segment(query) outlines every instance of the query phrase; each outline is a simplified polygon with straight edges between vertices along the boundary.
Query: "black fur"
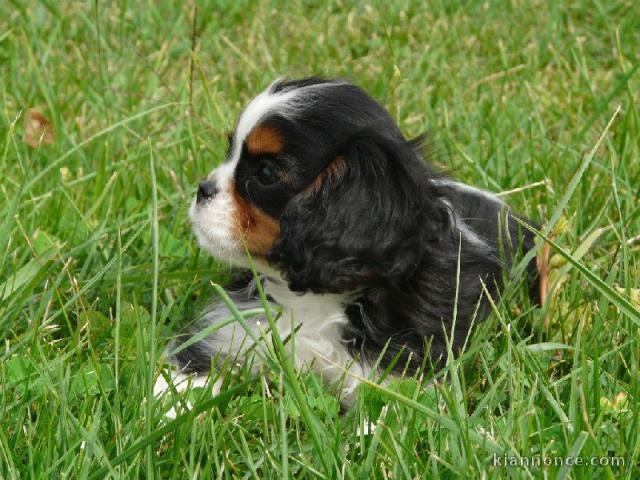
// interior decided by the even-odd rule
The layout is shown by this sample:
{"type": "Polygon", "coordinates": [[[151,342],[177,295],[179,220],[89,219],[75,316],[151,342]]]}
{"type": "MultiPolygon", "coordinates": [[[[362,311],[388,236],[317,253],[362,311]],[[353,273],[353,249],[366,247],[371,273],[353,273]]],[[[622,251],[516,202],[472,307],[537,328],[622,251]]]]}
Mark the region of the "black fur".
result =
{"type": "MultiPolygon", "coordinates": [[[[482,283],[496,301],[504,272],[509,266],[516,252],[533,248],[533,238],[528,232],[521,236],[519,226],[512,218],[508,220],[508,232],[500,233],[499,218],[505,219],[505,210],[480,197],[461,199],[455,191],[443,187],[441,194],[451,202],[456,217],[465,221],[486,243],[486,247],[466,240],[453,225],[435,241],[426,244],[418,266],[411,275],[389,281],[385,280],[363,291],[346,309],[350,322],[345,332],[345,340],[349,343],[351,352],[371,361],[376,361],[383,350],[381,364],[384,368],[395,359],[395,370],[415,370],[426,361],[437,369],[446,357],[447,348],[446,339],[451,339],[454,354],[458,352],[468,334],[471,320],[481,321],[487,314],[489,307],[482,283]],[[455,328],[452,326],[455,312],[455,328]],[[430,350],[425,351],[426,343],[430,350]],[[480,211],[484,216],[477,216],[480,211]]],[[[533,259],[529,267],[533,284],[537,286],[537,270],[533,259]]]]}
{"type": "MultiPolygon", "coordinates": [[[[385,110],[357,87],[345,84],[325,91],[329,98],[305,110],[297,125],[316,147],[306,151],[305,159],[318,158],[317,151],[326,152],[321,166],[338,156],[344,158],[344,170],[338,178],[328,177],[319,189],[310,195],[294,195],[279,214],[282,236],[266,258],[284,274],[292,291],[323,293],[351,292],[353,298],[345,308],[350,322],[343,335],[353,354],[374,362],[384,349],[382,367],[397,359],[397,368],[417,368],[425,358],[425,343],[431,343],[427,358],[436,366],[446,355],[446,336],[451,336],[455,351],[466,338],[472,319],[480,320],[489,312],[482,285],[495,297],[515,254],[533,248],[533,236],[520,228],[506,205],[480,191],[464,189],[434,173],[421,158],[419,143],[406,140],[385,110]],[[459,228],[463,224],[466,233],[476,237],[471,241],[459,228]],[[451,332],[455,308],[456,312],[455,329],[451,332]]],[[[531,293],[536,295],[537,271],[533,260],[530,266],[531,293]]],[[[313,167],[311,177],[315,177],[318,169],[313,167]]]]}
{"type": "Polygon", "coordinates": [[[283,272],[291,290],[301,292],[310,290],[316,293],[337,293],[377,284],[382,280],[397,281],[411,277],[429,245],[437,242],[448,231],[450,219],[447,206],[439,199],[439,189],[430,181],[434,176],[416,154],[414,145],[399,138],[389,138],[372,128],[360,131],[347,140],[338,153],[343,159],[343,171],[335,178],[327,179],[318,190],[309,195],[300,195],[289,203],[280,217],[281,238],[266,258],[283,272]]]}

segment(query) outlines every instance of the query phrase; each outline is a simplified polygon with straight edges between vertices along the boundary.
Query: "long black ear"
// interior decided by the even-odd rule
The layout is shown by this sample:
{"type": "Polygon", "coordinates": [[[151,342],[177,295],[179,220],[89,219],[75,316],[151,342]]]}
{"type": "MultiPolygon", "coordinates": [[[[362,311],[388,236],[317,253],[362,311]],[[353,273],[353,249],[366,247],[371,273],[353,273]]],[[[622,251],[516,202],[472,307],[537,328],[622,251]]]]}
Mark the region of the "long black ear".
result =
{"type": "Polygon", "coordinates": [[[283,273],[292,291],[312,291],[317,293],[340,292],[388,280],[392,281],[410,276],[422,259],[426,243],[437,240],[445,230],[449,218],[445,204],[437,197],[437,190],[430,181],[431,173],[416,151],[416,144],[400,138],[382,137],[379,133],[363,131],[349,140],[326,170],[305,190],[291,200],[280,218],[281,236],[266,258],[283,273]]]}

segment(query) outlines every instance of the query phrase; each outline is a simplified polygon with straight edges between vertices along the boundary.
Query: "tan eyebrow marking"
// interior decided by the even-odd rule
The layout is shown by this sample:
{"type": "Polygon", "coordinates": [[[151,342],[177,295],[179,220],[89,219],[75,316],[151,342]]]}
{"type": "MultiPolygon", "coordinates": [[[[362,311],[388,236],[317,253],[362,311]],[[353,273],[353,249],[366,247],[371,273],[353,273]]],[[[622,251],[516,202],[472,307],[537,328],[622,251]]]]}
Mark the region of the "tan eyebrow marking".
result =
{"type": "Polygon", "coordinates": [[[284,146],[284,140],[281,134],[275,127],[267,125],[259,125],[250,133],[246,140],[247,149],[253,155],[266,153],[273,154],[281,153],[284,146]]]}

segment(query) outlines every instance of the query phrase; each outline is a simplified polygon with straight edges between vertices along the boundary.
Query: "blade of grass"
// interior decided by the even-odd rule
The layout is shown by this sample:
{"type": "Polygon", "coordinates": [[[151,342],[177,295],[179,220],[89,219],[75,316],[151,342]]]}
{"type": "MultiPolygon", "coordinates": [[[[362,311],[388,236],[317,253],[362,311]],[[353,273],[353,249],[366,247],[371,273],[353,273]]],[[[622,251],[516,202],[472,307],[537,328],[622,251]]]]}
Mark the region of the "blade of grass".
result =
{"type": "MultiPolygon", "coordinates": [[[[155,352],[156,338],[157,307],[158,301],[159,243],[158,200],[158,194],[153,151],[150,138],[148,138],[149,158],[149,163],[152,193],[151,230],[153,275],[152,280],[152,300],[148,336],[148,350],[149,354],[147,372],[146,427],[148,436],[152,433],[153,405],[154,374],[156,363],[156,356],[155,352]]],[[[147,463],[148,473],[152,478],[155,477],[155,457],[152,445],[150,443],[147,448],[147,453],[146,457],[147,463]]]]}
{"type": "MultiPolygon", "coordinates": [[[[582,430],[570,448],[566,458],[570,458],[575,460],[578,457],[588,438],[588,433],[582,430]]],[[[559,469],[557,476],[557,480],[565,480],[573,468],[573,464],[570,465],[566,464],[559,469]]]]}

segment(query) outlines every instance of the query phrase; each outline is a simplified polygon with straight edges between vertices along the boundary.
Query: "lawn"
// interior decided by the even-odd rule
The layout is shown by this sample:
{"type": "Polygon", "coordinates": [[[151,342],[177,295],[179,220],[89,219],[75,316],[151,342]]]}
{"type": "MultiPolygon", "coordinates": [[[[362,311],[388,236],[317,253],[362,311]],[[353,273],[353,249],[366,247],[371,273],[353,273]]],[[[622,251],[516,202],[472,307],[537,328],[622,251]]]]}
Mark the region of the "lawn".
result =
{"type": "Polygon", "coordinates": [[[640,11],[634,0],[545,2],[297,1],[201,1],[93,2],[0,0],[0,237],[0,478],[473,478],[637,478],[640,473],[640,114],[640,11]],[[310,75],[346,77],[364,88],[388,108],[407,136],[431,131],[431,161],[463,181],[501,194],[515,209],[544,224],[540,238],[550,239],[547,301],[542,308],[530,307],[517,276],[501,298],[493,299],[493,314],[476,328],[460,358],[450,358],[436,382],[411,378],[382,387],[365,384],[353,409],[341,412],[333,391],[310,373],[293,374],[276,344],[268,379],[246,369],[217,371],[210,380],[224,379],[222,395],[201,387],[155,400],[150,388],[162,369],[161,352],[178,328],[193,319],[231,272],[197,249],[186,216],[196,183],[223,158],[226,138],[244,104],[277,77],[310,75]],[[165,415],[173,406],[179,415],[173,420],[165,415]]]}

